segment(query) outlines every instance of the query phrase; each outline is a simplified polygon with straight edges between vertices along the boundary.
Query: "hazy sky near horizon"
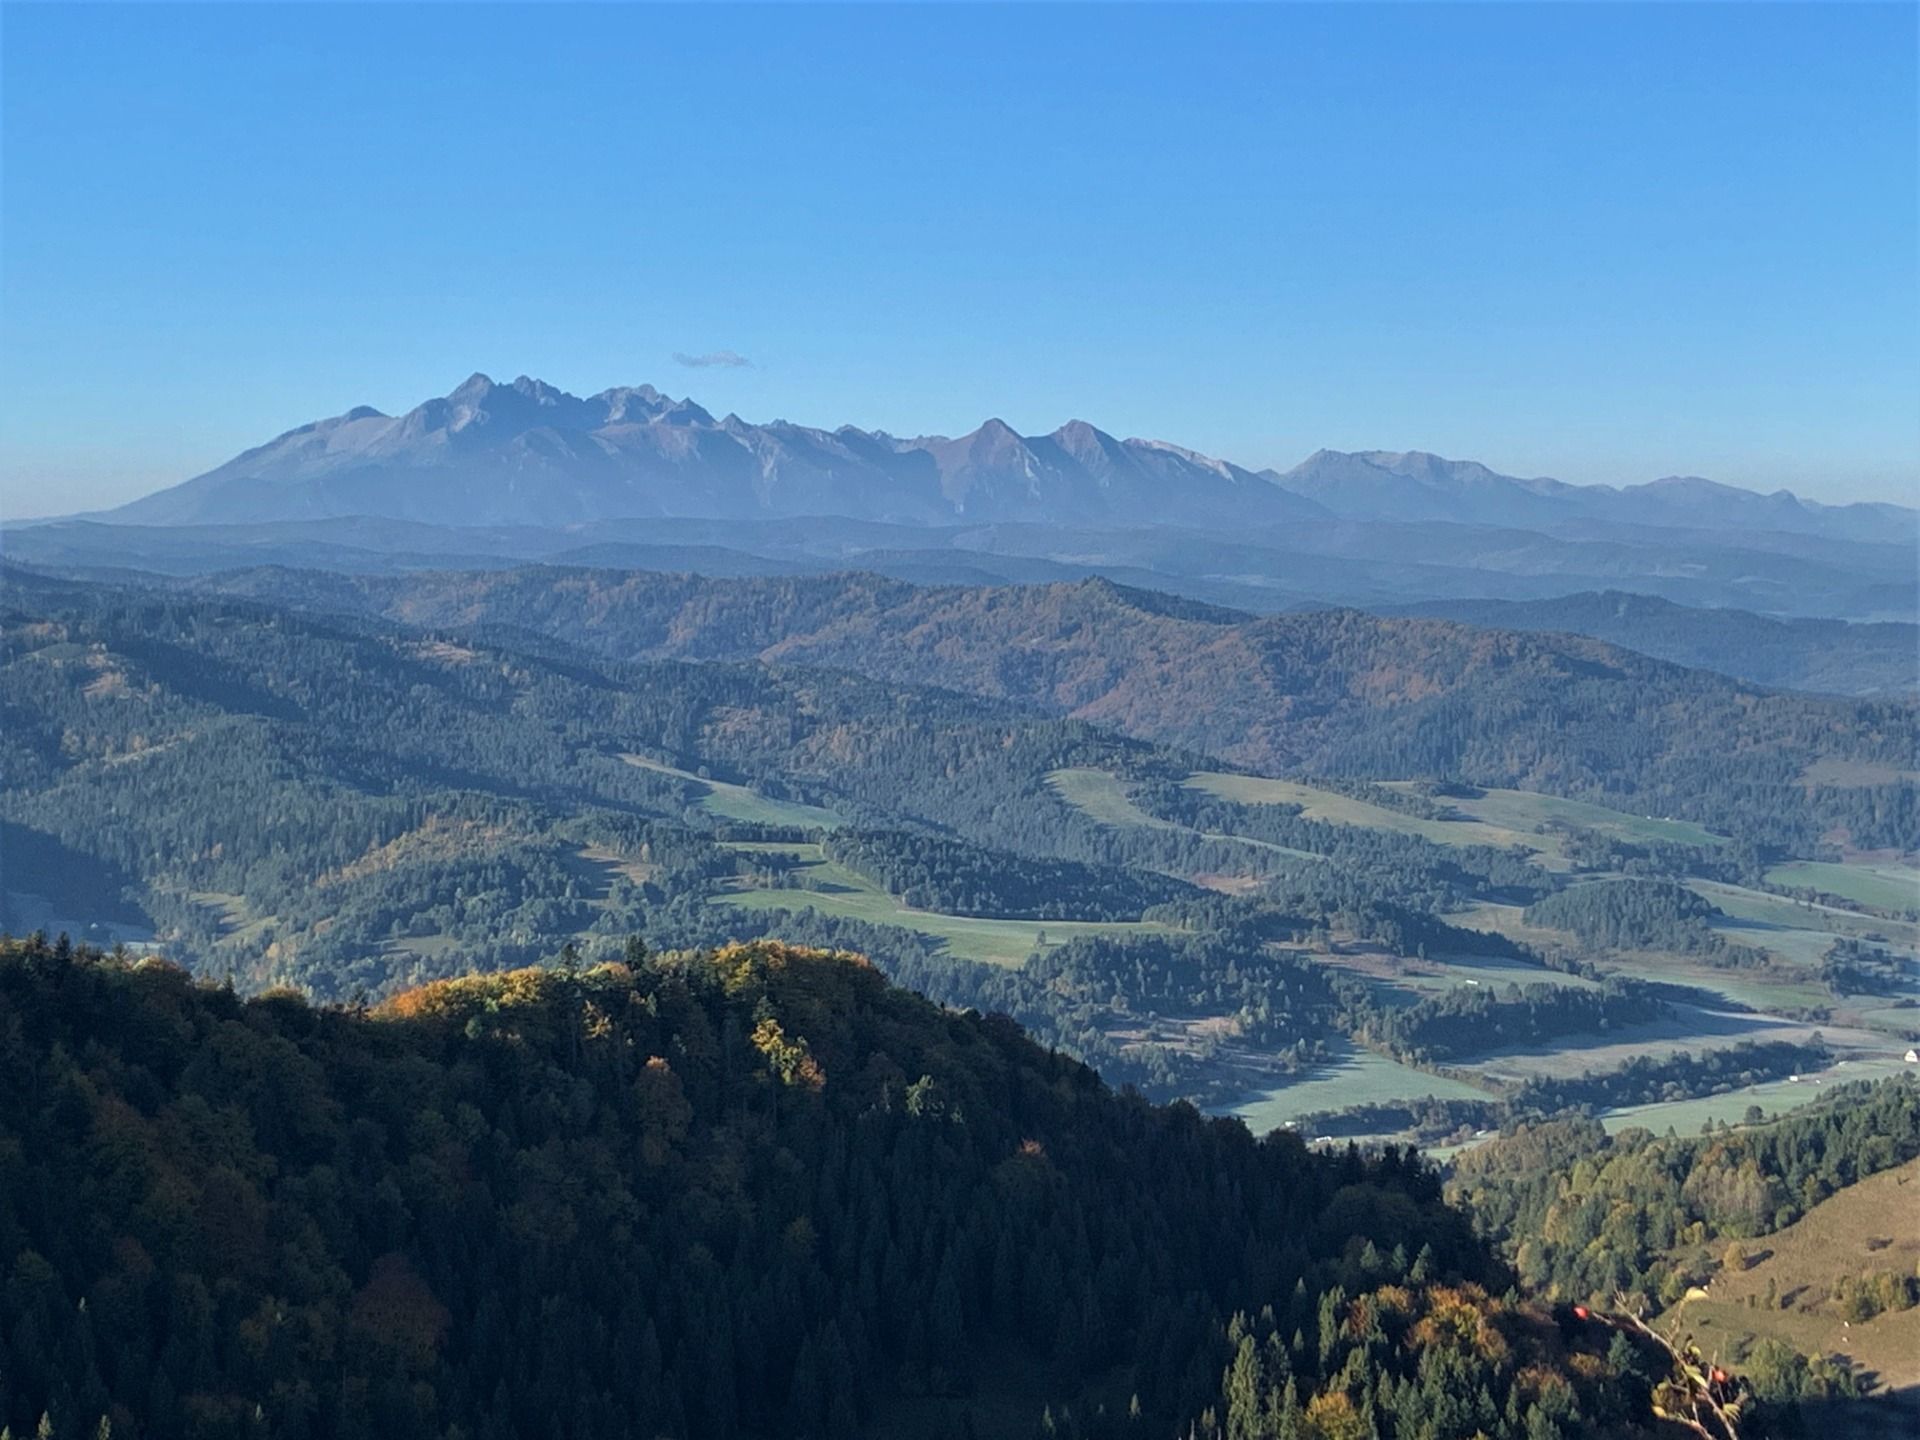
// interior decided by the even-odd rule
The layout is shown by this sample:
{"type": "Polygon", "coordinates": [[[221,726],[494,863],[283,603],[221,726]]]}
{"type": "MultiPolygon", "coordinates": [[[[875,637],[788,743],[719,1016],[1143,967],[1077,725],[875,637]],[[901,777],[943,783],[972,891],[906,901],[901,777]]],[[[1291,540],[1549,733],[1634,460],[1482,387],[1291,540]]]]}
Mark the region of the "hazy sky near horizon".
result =
{"type": "Polygon", "coordinates": [[[745,417],[959,434],[993,414],[1032,434],[1072,418],[1282,469],[1316,448],[1429,448],[1514,473],[1628,483],[1680,472],[1829,499],[1912,499],[1920,469],[1916,8],[1910,5],[1578,5],[1154,7],[135,6],[14,4],[0,16],[0,513],[16,517],[104,507],[196,474],[292,426],[363,403],[398,412],[482,369],[505,380],[525,371],[580,393],[643,380],[745,417]]]}

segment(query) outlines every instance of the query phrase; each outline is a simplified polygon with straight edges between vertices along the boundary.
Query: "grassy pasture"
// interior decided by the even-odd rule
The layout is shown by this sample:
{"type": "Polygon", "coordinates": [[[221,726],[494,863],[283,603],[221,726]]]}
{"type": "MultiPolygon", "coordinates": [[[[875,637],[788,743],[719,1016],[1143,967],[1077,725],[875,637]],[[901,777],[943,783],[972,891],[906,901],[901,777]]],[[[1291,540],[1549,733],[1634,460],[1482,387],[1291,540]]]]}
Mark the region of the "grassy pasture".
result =
{"type": "Polygon", "coordinates": [[[745,786],[705,778],[629,752],[619,757],[628,764],[678,778],[704,788],[704,792],[699,802],[702,808],[719,817],[747,823],[833,829],[844,823],[844,819],[832,810],[803,803],[776,799],[762,795],[745,786]]]}
{"type": "Polygon", "coordinates": [[[1920,870],[1892,864],[1844,863],[1797,860],[1775,866],[1766,872],[1767,883],[1794,888],[1807,887],[1876,909],[1902,911],[1920,908],[1920,870]]]}
{"type": "MultiPolygon", "coordinates": [[[[1714,927],[1730,941],[1769,951],[1779,963],[1777,968],[1757,971],[1715,967],[1683,954],[1653,951],[1609,953],[1597,961],[1605,971],[1639,979],[1688,985],[1724,996],[1733,1004],[1765,1011],[1796,1010],[1833,1003],[1833,996],[1818,981],[1816,971],[1820,959],[1838,933],[1863,934],[1876,929],[1862,917],[1823,907],[1806,907],[1767,893],[1695,880],[1689,884],[1730,915],[1714,927]]],[[[1572,943],[1572,936],[1524,924],[1521,907],[1488,902],[1448,916],[1449,922],[1535,944],[1572,943]]],[[[1889,921],[1877,928],[1899,948],[1906,928],[1889,921]]]]}
{"type": "Polygon", "coordinates": [[[194,904],[212,912],[217,919],[220,941],[248,941],[259,935],[272,921],[273,916],[256,916],[244,896],[230,893],[204,891],[190,893],[189,898],[194,904]]]}
{"type": "Polygon", "coordinates": [[[1123,780],[1108,772],[1083,768],[1055,770],[1048,776],[1048,783],[1065,801],[1100,823],[1115,826],[1143,826],[1205,834],[1207,839],[1226,840],[1304,860],[1321,861],[1324,856],[1263,840],[1220,832],[1196,832],[1187,827],[1157,818],[1140,809],[1126,795],[1123,780]]]}
{"type": "MultiPolygon", "coordinates": [[[[1841,1189],[1783,1231],[1745,1243],[1751,1258],[1744,1269],[1721,1269],[1708,1287],[1709,1296],[1685,1304],[1684,1323],[1708,1351],[1728,1352],[1740,1341],[1772,1336],[1807,1354],[1842,1354],[1873,1375],[1879,1389],[1909,1390],[1920,1383],[1920,1309],[1884,1313],[1868,1321],[1849,1324],[1825,1298],[1839,1277],[1889,1269],[1910,1276],[1920,1261],[1920,1161],[1912,1161],[1841,1189]],[[1770,1282],[1776,1295],[1788,1297],[1788,1308],[1767,1307],[1763,1301],[1770,1282]]],[[[1904,1417],[1889,1416],[1888,1434],[1916,1434],[1920,1420],[1910,1409],[1904,1417]]]]}
{"type": "Polygon", "coordinates": [[[1106,771],[1083,767],[1057,769],[1048,775],[1047,784],[1068,804],[1100,823],[1119,827],[1140,826],[1163,828],[1181,828],[1151,816],[1134,804],[1126,795],[1125,784],[1118,776],[1106,771]]]}
{"type": "Polygon", "coordinates": [[[1855,937],[1879,937],[1894,944],[1911,948],[1920,944],[1920,925],[1907,921],[1865,915],[1832,906],[1797,901],[1790,898],[1741,886],[1699,879],[1685,882],[1732,918],[1789,929],[1802,929],[1855,937]]]}
{"type": "Polygon", "coordinates": [[[1611,956],[1602,964],[1605,972],[1653,982],[1684,985],[1725,998],[1731,1005],[1762,1011],[1791,1011],[1833,1004],[1833,996],[1810,972],[1803,977],[1791,971],[1771,970],[1756,971],[1710,967],[1681,957],[1656,954],[1631,954],[1611,956]]]}
{"type": "Polygon", "coordinates": [[[1399,957],[1378,950],[1341,950],[1314,958],[1319,962],[1367,979],[1385,1003],[1400,1005],[1465,986],[1504,987],[1508,985],[1551,984],[1579,988],[1595,988],[1594,981],[1504,957],[1488,955],[1451,955],[1421,959],[1399,957]]]}
{"type": "Polygon", "coordinates": [[[1682,1136],[1697,1134],[1708,1121],[1738,1126],[1750,1106],[1759,1105],[1769,1118],[1795,1110],[1822,1099],[1834,1085],[1860,1080],[1877,1079],[1898,1072],[1904,1067],[1897,1054],[1882,1057],[1845,1060],[1824,1071],[1802,1076],[1799,1081],[1777,1080],[1737,1089],[1721,1094],[1621,1108],[1604,1113],[1602,1120],[1610,1134],[1640,1126],[1662,1135],[1670,1128],[1682,1136]]]}
{"type": "Polygon", "coordinates": [[[1681,1004],[1667,1018],[1604,1032],[1561,1036],[1541,1045],[1497,1051],[1458,1065],[1494,1083],[1517,1083],[1534,1077],[1575,1078],[1587,1072],[1614,1070],[1642,1054],[1657,1060],[1682,1052],[1698,1054],[1748,1041],[1807,1041],[1817,1033],[1838,1053],[1850,1059],[1897,1054],[1896,1043],[1883,1034],[1831,1023],[1824,1024],[1755,1013],[1714,1010],[1681,1004]]]}
{"type": "MultiPolygon", "coordinates": [[[[71,915],[62,907],[41,895],[15,890],[6,890],[4,908],[15,934],[27,935],[41,929],[50,935],[66,934],[76,941],[106,947],[121,943],[137,949],[152,945],[154,932],[149,925],[71,915]]],[[[232,925],[225,925],[230,934],[232,925]]]]}
{"type": "Polygon", "coordinates": [[[1306,818],[1415,835],[1442,844],[1486,844],[1502,847],[1521,846],[1535,851],[1552,849],[1545,838],[1477,820],[1451,821],[1427,820],[1357,798],[1287,780],[1219,772],[1200,772],[1189,777],[1185,784],[1228,801],[1245,804],[1273,804],[1300,805],[1306,818]]]}
{"type": "Polygon", "coordinates": [[[1693,822],[1636,815],[1596,804],[1521,790],[1489,789],[1479,798],[1445,801],[1485,824],[1527,834],[1530,843],[1540,844],[1544,838],[1530,833],[1540,824],[1555,820],[1627,841],[1657,841],[1707,847],[1723,845],[1725,840],[1693,822]]]}
{"type": "Polygon", "coordinates": [[[1051,944],[1081,935],[1169,933],[1169,926],[1138,922],[1086,922],[995,919],[954,916],[909,908],[862,876],[822,857],[818,846],[798,847],[806,861],[801,867],[821,889],[737,889],[715,896],[713,902],[750,910],[816,910],[822,913],[913,930],[945,943],[947,952],[957,957],[1002,966],[1022,966],[1043,934],[1051,944]]]}
{"type": "Polygon", "coordinates": [[[1229,1111],[1245,1121],[1256,1134],[1263,1134],[1305,1114],[1363,1104],[1422,1099],[1431,1096],[1441,1098],[1485,1098],[1487,1092],[1457,1080],[1431,1075],[1344,1041],[1333,1062],[1302,1079],[1267,1090],[1229,1111]]]}

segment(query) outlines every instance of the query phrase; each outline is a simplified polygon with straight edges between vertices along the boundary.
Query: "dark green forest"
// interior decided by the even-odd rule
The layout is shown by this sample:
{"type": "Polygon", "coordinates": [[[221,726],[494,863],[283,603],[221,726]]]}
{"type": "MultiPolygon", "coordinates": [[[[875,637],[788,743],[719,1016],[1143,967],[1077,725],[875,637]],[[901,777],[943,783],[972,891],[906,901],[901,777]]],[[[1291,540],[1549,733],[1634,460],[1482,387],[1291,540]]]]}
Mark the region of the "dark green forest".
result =
{"type": "Polygon", "coordinates": [[[1161,1434],[1222,1422],[1233,1435],[1452,1437],[1632,1433],[1644,1418],[1612,1357],[1538,1307],[1500,1299],[1507,1276],[1410,1153],[1312,1155],[1296,1140],[1114,1094],[1081,1065],[1036,1047],[1005,1022],[937,1010],[851,956],[764,943],[581,968],[568,965],[437,983],[361,1012],[273,992],[249,1000],[171,968],[34,940],[0,944],[0,1415],[17,1435],[160,1437],[1161,1434]],[[1247,1337],[1277,1404],[1270,1422],[1245,1409],[1247,1337]]]}

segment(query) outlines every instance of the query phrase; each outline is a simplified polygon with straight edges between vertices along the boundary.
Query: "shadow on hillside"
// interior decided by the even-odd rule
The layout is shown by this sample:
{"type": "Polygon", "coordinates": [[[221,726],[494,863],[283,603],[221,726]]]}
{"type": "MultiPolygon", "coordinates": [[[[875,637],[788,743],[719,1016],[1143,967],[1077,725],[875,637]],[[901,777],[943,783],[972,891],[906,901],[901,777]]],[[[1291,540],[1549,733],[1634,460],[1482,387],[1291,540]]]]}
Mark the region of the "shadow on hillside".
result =
{"type": "MultiPolygon", "coordinates": [[[[1803,1434],[1826,1440],[1907,1440],[1920,1434],[1920,1385],[1861,1399],[1802,1402],[1803,1434]]],[[[1871,1373],[1861,1376],[1867,1383],[1874,1383],[1871,1373]]]]}
{"type": "Polygon", "coordinates": [[[66,845],[50,833],[10,821],[0,820],[0,929],[23,935],[37,929],[69,930],[75,938],[111,944],[116,934],[88,934],[88,924],[67,918],[86,916],[96,930],[140,930],[152,927],[149,918],[128,897],[134,884],[131,877],[114,865],[66,845]]]}

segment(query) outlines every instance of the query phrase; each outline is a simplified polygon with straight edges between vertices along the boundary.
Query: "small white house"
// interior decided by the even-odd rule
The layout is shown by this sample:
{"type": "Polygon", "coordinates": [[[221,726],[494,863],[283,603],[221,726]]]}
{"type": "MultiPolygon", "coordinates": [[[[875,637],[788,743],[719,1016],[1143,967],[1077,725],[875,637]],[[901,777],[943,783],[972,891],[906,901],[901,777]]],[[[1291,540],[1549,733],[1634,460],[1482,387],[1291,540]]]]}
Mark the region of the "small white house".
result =
{"type": "Polygon", "coordinates": [[[1904,1057],[1905,1063],[1912,1064],[1920,1064],[1920,1051],[1910,1047],[1905,1053],[1904,1057]]]}

